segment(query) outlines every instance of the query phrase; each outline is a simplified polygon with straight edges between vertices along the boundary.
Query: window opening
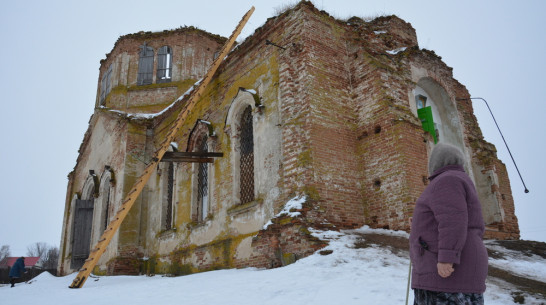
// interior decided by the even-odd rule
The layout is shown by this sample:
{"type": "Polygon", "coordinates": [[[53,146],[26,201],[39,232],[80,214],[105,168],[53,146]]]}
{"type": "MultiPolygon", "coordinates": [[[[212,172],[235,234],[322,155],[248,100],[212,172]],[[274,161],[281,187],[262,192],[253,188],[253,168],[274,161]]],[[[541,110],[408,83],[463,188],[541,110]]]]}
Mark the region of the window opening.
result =
{"type": "Polygon", "coordinates": [[[435,145],[438,141],[439,136],[436,128],[436,124],[434,123],[432,111],[432,107],[426,105],[427,99],[428,98],[424,96],[419,94],[415,96],[418,116],[422,123],[422,127],[426,132],[430,133],[433,138],[435,145]]]}
{"type": "Polygon", "coordinates": [[[139,67],[137,81],[137,85],[145,85],[152,84],[153,80],[153,72],[154,56],[154,52],[153,48],[148,46],[145,44],[139,47],[141,48],[139,62],[139,67]]]}
{"type": "Polygon", "coordinates": [[[424,96],[420,94],[419,94],[415,96],[417,109],[419,109],[423,108],[427,106],[426,104],[427,98],[424,96]]]}
{"type": "Polygon", "coordinates": [[[169,162],[168,167],[168,174],[167,193],[167,197],[166,214],[164,226],[165,230],[169,230],[172,229],[173,209],[173,203],[174,175],[174,166],[173,162],[169,162]]]}
{"type": "Polygon", "coordinates": [[[106,104],[105,103],[106,96],[110,93],[111,89],[111,83],[112,65],[110,65],[106,72],[103,76],[101,80],[101,84],[100,103],[102,105],[106,104]]]}
{"type": "Polygon", "coordinates": [[[157,77],[157,83],[171,82],[172,66],[172,52],[171,48],[167,46],[164,46],[159,49],[158,54],[157,77]]]}
{"type": "Polygon", "coordinates": [[[254,200],[254,154],[253,131],[253,125],[252,110],[251,106],[247,106],[242,115],[240,129],[241,127],[240,140],[240,199],[242,204],[250,202],[254,200]]]}
{"type": "Polygon", "coordinates": [[[106,196],[106,200],[104,210],[104,216],[102,230],[102,234],[105,231],[109,223],[109,215],[110,197],[110,188],[108,185],[106,192],[106,194],[103,194],[106,196]]]}
{"type": "MultiPolygon", "coordinates": [[[[208,208],[208,172],[208,163],[204,162],[198,164],[198,198],[197,213],[198,221],[202,221],[207,218],[208,208]]],[[[205,134],[202,139],[198,149],[199,152],[208,152],[207,136],[205,134]]]]}

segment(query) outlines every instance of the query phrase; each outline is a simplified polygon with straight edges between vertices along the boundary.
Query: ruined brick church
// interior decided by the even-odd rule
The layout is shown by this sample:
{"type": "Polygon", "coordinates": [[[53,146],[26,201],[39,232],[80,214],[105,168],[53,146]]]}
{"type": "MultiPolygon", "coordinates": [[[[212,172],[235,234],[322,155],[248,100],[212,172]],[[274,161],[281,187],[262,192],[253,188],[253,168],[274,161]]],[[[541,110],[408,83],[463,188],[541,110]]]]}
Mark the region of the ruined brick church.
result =
{"type": "MultiPolygon", "coordinates": [[[[437,142],[451,143],[461,148],[467,158],[465,168],[476,185],[482,205],[487,238],[519,239],[519,230],[506,167],[497,157],[495,147],[484,140],[472,108],[467,89],[453,78],[452,71],[434,52],[419,48],[415,31],[410,24],[392,15],[365,21],[356,17],[339,21],[305,1],[267,21],[227,56],[147,184],[94,270],[95,274],[186,274],[214,269],[252,266],[269,268],[288,264],[323,247],[325,242],[312,237],[311,230],[354,228],[362,226],[406,230],[417,198],[428,183],[427,156],[437,142]],[[286,204],[298,199],[303,203],[287,213],[282,212],[286,204]]],[[[101,235],[187,101],[188,93],[204,75],[227,38],[190,27],[158,32],[141,32],[120,37],[109,54],[101,62],[95,107],[82,143],[74,170],[69,174],[60,251],[59,273],[66,274],[78,270],[101,235]]]]}

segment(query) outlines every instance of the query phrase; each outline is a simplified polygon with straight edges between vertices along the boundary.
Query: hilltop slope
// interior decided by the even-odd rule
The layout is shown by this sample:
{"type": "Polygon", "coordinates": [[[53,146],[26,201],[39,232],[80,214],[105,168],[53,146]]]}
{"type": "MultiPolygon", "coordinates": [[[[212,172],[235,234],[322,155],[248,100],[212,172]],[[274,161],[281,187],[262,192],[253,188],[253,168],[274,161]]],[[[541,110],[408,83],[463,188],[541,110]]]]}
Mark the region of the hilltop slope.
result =
{"type": "MultiPolygon", "coordinates": [[[[36,278],[31,284],[18,284],[14,289],[7,286],[0,287],[0,299],[7,304],[87,304],[91,305],[108,304],[157,304],[250,305],[307,304],[320,305],[343,304],[404,304],[405,300],[409,262],[407,248],[407,233],[382,230],[373,230],[365,227],[360,229],[340,232],[329,231],[325,232],[317,231],[312,234],[329,241],[329,245],[320,251],[291,265],[278,269],[260,270],[251,268],[213,271],[181,277],[153,276],[108,276],[91,278],[82,289],[67,289],[75,274],[57,278],[45,273],[36,278]]],[[[512,304],[516,301],[523,301],[527,304],[546,304],[546,261],[544,248],[546,244],[533,242],[504,242],[486,241],[490,254],[490,275],[487,281],[486,304],[512,304]]],[[[412,300],[410,292],[410,305],[412,300]]]]}

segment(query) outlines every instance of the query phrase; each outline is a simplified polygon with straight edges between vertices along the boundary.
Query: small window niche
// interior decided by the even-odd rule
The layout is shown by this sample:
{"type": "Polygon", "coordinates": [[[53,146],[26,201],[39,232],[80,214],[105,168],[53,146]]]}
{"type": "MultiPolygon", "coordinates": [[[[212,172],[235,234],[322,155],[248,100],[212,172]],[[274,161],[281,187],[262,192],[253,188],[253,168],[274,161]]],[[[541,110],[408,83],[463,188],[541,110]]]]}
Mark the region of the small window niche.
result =
{"type": "Polygon", "coordinates": [[[417,109],[421,109],[427,107],[426,102],[427,104],[427,97],[424,96],[420,94],[419,94],[415,97],[417,109]]]}

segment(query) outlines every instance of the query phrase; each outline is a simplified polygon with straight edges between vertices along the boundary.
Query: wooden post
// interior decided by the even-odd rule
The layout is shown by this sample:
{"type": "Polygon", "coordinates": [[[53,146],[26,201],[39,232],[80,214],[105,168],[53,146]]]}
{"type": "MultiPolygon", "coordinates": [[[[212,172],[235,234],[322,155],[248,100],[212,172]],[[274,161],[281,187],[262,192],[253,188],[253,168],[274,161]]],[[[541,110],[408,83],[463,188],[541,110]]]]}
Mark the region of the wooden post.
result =
{"type": "Polygon", "coordinates": [[[78,274],[69,287],[72,288],[81,288],[87,279],[103,253],[104,253],[111,240],[137,199],[151,175],[174,139],[176,134],[183,125],[187,116],[191,111],[201,96],[221,63],[230,51],[235,41],[253,12],[255,8],[253,6],[243,17],[221,50],[219,56],[214,60],[212,65],[196,89],[192,91],[185,106],[175,121],[173,125],[167,134],[166,139],[160,145],[154,156],[125,198],[115,217],[110,223],[91,252],[78,274]]]}

